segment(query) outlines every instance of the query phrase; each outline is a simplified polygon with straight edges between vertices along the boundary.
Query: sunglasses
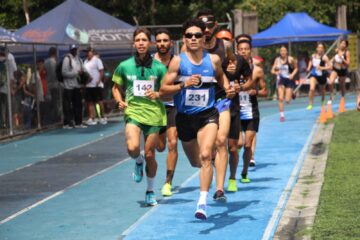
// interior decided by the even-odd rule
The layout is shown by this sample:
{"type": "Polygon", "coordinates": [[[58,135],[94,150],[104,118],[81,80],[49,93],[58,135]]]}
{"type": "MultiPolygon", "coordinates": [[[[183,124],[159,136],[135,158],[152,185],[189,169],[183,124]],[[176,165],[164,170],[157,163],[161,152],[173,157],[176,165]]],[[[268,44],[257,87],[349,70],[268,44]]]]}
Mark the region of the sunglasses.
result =
{"type": "Polygon", "coordinates": [[[212,29],[215,25],[215,22],[206,22],[205,24],[208,29],[212,29]]]}
{"type": "Polygon", "coordinates": [[[203,37],[203,33],[199,32],[195,32],[197,33],[185,33],[185,38],[192,39],[192,38],[194,35],[196,39],[199,39],[203,37]]]}

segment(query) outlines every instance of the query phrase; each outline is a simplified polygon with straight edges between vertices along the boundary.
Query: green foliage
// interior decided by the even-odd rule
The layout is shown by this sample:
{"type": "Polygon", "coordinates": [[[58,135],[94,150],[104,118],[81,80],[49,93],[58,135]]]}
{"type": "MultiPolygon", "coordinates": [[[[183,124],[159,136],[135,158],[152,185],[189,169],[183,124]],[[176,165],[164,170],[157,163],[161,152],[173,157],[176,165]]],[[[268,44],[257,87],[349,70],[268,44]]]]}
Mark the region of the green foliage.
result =
{"type": "Polygon", "coordinates": [[[312,239],[360,239],[360,213],[358,205],[360,199],[360,184],[358,175],[360,168],[360,163],[359,159],[360,153],[360,128],[357,127],[360,120],[360,114],[355,111],[350,111],[335,117],[335,126],[330,146],[325,175],[325,180],[320,197],[320,201],[312,233],[312,239]]]}
{"type": "Polygon", "coordinates": [[[359,16],[360,8],[360,0],[349,1],[343,0],[335,0],[331,1],[323,0],[310,1],[302,0],[265,0],[244,0],[243,3],[237,4],[236,7],[247,11],[257,11],[259,18],[259,32],[269,27],[280,20],[287,12],[306,12],[313,18],[321,23],[333,26],[336,26],[336,15],[337,7],[344,4],[347,5],[348,13],[347,11],[348,28],[354,32],[359,32],[360,30],[359,16]]]}

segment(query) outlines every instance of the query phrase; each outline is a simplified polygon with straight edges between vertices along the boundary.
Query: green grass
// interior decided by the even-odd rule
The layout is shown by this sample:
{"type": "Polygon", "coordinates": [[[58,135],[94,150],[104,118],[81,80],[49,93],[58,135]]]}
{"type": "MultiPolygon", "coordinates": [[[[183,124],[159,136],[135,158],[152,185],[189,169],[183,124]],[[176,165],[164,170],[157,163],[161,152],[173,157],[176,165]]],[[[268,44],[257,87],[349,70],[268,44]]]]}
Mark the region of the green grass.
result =
{"type": "Polygon", "coordinates": [[[334,121],[335,125],[329,151],[329,156],[325,173],[325,181],[321,193],[319,205],[315,222],[312,232],[312,239],[339,239],[343,240],[352,239],[360,239],[360,112],[352,111],[337,116],[334,121]]]}

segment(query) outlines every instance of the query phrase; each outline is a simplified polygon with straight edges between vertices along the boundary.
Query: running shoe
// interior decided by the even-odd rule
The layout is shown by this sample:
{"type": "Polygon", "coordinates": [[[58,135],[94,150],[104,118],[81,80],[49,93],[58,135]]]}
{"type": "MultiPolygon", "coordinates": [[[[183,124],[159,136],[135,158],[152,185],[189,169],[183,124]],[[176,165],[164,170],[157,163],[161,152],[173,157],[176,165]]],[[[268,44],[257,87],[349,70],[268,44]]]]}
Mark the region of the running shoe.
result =
{"type": "Polygon", "coordinates": [[[145,201],[145,205],[148,206],[156,206],[157,204],[155,193],[152,191],[148,191],[146,192],[145,201]]]}
{"type": "Polygon", "coordinates": [[[135,163],[135,168],[133,173],[133,177],[134,181],[138,183],[142,181],[143,175],[143,168],[144,164],[142,163],[135,163]]]}
{"type": "Polygon", "coordinates": [[[63,129],[72,129],[73,127],[71,125],[67,124],[68,125],[63,125],[63,129]]]}
{"type": "Polygon", "coordinates": [[[280,122],[284,122],[285,121],[285,117],[283,116],[280,117],[280,122]]]}
{"type": "Polygon", "coordinates": [[[217,201],[226,202],[227,199],[223,191],[221,190],[217,190],[214,195],[213,198],[216,202],[217,201]]]}
{"type": "Polygon", "coordinates": [[[90,126],[95,125],[97,124],[97,120],[95,120],[91,118],[89,118],[85,123],[85,124],[90,126]]]}
{"type": "Polygon", "coordinates": [[[206,204],[199,204],[198,206],[197,204],[197,209],[195,213],[195,217],[202,220],[206,220],[207,219],[206,208],[206,204]]]}
{"type": "Polygon", "coordinates": [[[228,186],[227,191],[230,192],[236,192],[238,191],[237,184],[236,180],[234,179],[229,179],[228,184],[228,186]]]}
{"type": "Polygon", "coordinates": [[[256,163],[254,159],[251,159],[249,165],[251,167],[255,167],[256,163]]]}
{"type": "Polygon", "coordinates": [[[82,129],[87,128],[87,126],[83,124],[80,124],[76,125],[73,127],[78,128],[82,129]]]}
{"type": "Polygon", "coordinates": [[[308,110],[312,110],[313,106],[312,104],[309,104],[306,109],[308,110]]]}
{"type": "Polygon", "coordinates": [[[172,194],[172,190],[171,192],[172,187],[170,183],[165,183],[162,188],[161,191],[162,195],[166,197],[169,196],[173,195],[172,194]]]}
{"type": "Polygon", "coordinates": [[[251,182],[249,178],[248,179],[247,174],[241,174],[242,178],[240,181],[243,183],[250,183],[251,182]]]}
{"type": "Polygon", "coordinates": [[[99,121],[100,124],[105,125],[108,123],[107,120],[107,118],[100,118],[99,121]]]}

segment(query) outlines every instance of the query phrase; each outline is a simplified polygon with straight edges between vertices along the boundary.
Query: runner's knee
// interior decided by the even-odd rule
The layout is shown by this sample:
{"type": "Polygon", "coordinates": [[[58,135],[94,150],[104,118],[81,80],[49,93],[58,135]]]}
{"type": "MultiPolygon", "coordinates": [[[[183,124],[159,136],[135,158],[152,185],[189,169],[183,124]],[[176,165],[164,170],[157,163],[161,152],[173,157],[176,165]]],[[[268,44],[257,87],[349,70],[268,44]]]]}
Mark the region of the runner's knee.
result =
{"type": "Polygon", "coordinates": [[[139,146],[133,145],[134,144],[129,144],[128,147],[128,154],[133,158],[134,158],[138,157],[140,153],[140,149],[139,146]]]}
{"type": "Polygon", "coordinates": [[[177,149],[177,139],[168,139],[168,151],[173,151],[177,149]]]}

